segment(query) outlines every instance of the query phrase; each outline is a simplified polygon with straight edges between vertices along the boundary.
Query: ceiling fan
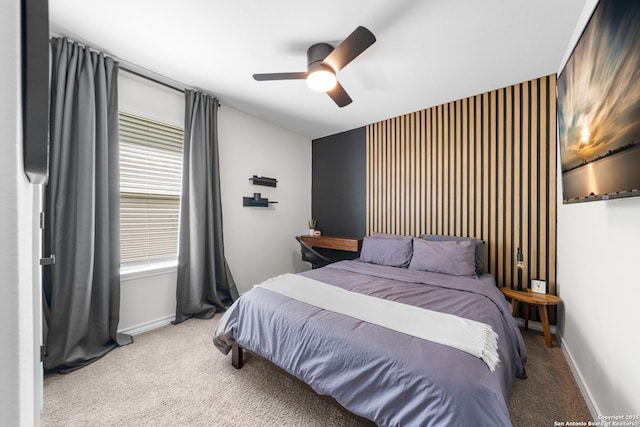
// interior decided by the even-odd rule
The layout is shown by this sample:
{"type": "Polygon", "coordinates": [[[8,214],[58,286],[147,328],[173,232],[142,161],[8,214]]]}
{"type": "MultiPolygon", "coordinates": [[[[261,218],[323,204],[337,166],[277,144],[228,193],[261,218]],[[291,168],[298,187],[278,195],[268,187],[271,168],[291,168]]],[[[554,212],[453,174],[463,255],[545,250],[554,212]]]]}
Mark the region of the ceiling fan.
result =
{"type": "Polygon", "coordinates": [[[376,40],[375,36],[365,27],[359,26],[344,40],[335,48],[327,43],[318,43],[309,47],[307,51],[307,72],[299,72],[254,74],[253,78],[258,81],[306,79],[309,87],[313,90],[320,92],[326,92],[339,107],[344,107],[353,101],[335,77],[338,72],[373,44],[376,40]]]}

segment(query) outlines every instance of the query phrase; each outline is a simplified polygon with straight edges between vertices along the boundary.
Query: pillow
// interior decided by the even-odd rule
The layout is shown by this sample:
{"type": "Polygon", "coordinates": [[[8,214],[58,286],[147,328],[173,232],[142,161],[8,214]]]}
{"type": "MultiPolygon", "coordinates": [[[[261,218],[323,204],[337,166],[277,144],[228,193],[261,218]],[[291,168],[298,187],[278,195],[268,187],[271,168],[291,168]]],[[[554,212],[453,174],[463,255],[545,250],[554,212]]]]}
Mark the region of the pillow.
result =
{"type": "Polygon", "coordinates": [[[464,241],[469,240],[475,242],[475,268],[476,274],[481,275],[483,272],[483,249],[484,243],[482,240],[468,237],[451,236],[428,234],[426,235],[421,235],[420,238],[425,240],[432,241],[464,241]]]}
{"type": "Polygon", "coordinates": [[[410,236],[386,236],[384,237],[374,236],[364,237],[360,257],[360,261],[369,263],[389,266],[406,268],[409,264],[412,256],[412,242],[413,238],[410,236]]]}
{"type": "Polygon", "coordinates": [[[408,269],[416,270],[420,270],[457,276],[472,276],[476,274],[475,263],[475,242],[470,240],[444,241],[432,241],[416,238],[413,242],[413,255],[408,269]]]}

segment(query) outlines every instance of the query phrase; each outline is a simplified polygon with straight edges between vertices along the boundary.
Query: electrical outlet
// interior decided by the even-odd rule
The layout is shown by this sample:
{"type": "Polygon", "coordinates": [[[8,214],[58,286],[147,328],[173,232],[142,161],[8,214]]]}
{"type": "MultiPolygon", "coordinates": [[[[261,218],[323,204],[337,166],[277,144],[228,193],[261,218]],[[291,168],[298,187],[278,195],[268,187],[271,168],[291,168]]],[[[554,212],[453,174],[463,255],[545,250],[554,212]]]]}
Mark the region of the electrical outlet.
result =
{"type": "Polygon", "coordinates": [[[532,279],[531,282],[531,291],[535,293],[546,294],[546,280],[532,279]]]}

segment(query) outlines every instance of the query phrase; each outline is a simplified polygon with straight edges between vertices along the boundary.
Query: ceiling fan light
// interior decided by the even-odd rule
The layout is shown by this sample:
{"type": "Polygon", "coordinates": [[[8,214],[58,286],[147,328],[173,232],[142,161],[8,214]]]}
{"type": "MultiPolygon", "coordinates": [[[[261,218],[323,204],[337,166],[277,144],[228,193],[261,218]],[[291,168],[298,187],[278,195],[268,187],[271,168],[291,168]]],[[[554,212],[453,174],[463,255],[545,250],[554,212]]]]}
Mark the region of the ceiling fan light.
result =
{"type": "Polygon", "coordinates": [[[309,88],[315,91],[320,92],[326,92],[334,88],[337,82],[335,74],[329,71],[325,70],[318,70],[308,74],[306,81],[309,88]]]}

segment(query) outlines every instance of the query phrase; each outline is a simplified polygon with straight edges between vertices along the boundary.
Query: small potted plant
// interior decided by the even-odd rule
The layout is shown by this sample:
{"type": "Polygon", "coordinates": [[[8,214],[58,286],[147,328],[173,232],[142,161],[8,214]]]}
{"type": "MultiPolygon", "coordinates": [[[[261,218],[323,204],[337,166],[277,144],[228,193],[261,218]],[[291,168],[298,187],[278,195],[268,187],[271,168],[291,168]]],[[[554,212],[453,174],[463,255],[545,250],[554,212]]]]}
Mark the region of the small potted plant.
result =
{"type": "Polygon", "coordinates": [[[308,223],[309,227],[309,236],[313,236],[314,234],[315,228],[317,223],[315,219],[310,219],[308,223]]]}

